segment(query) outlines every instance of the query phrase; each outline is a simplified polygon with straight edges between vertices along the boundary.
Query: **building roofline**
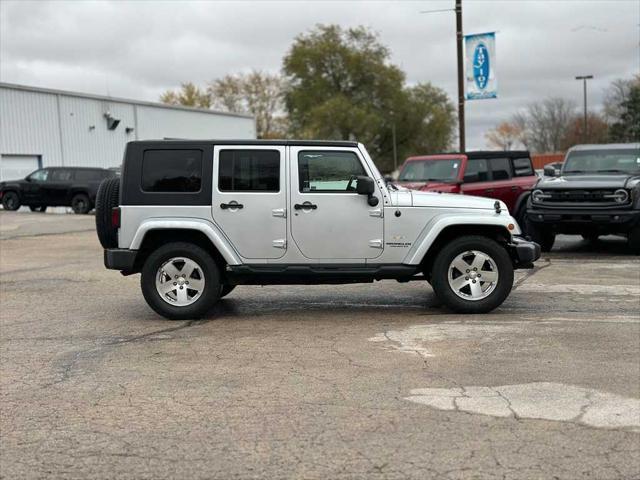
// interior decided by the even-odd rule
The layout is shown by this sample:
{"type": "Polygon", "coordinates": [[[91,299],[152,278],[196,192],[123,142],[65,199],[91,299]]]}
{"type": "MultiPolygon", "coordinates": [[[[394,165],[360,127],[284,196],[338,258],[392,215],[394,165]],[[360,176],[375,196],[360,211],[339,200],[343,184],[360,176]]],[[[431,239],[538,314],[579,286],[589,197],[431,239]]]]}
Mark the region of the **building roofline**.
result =
{"type": "Polygon", "coordinates": [[[0,82],[0,88],[5,88],[15,90],[58,95],[119,103],[168,109],[202,113],[242,118],[254,119],[253,115],[219,111],[203,108],[199,108],[177,105],[173,105],[156,102],[137,100],[71,91],[31,86],[2,82],[0,82]]]}

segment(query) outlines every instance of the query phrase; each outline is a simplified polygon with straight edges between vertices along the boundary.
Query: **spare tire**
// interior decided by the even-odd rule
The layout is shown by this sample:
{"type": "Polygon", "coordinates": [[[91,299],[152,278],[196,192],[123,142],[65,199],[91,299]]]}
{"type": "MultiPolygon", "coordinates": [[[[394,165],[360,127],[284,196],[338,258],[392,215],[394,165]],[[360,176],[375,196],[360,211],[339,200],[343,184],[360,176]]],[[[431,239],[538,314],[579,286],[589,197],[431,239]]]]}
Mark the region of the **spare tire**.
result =
{"type": "Polygon", "coordinates": [[[117,248],[118,244],[118,237],[117,228],[112,225],[112,209],[119,206],[119,200],[120,178],[116,177],[103,180],[98,189],[96,197],[95,215],[97,235],[103,248],[117,248]]]}

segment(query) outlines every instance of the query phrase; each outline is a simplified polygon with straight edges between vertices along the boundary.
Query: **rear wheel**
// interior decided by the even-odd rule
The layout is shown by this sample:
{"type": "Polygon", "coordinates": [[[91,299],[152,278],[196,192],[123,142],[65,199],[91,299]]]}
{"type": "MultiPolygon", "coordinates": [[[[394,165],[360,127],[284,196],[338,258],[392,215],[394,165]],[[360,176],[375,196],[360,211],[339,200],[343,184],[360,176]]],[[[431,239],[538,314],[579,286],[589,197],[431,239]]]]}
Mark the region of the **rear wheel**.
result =
{"type": "Polygon", "coordinates": [[[431,282],[437,296],[447,307],[457,312],[466,313],[487,313],[502,304],[509,294],[513,285],[513,265],[510,257],[505,248],[490,238],[479,236],[469,236],[457,239],[451,242],[438,253],[432,269],[431,282]]]}
{"type": "Polygon", "coordinates": [[[150,307],[159,314],[169,319],[183,320],[201,318],[220,298],[221,289],[219,269],[210,254],[196,245],[189,243],[177,242],[163,245],[149,255],[142,268],[141,287],[144,297],[150,307]]]}
{"type": "Polygon", "coordinates": [[[17,193],[12,191],[4,192],[2,199],[2,204],[5,210],[12,211],[18,210],[21,205],[20,199],[17,193]]]}
{"type": "Polygon", "coordinates": [[[91,210],[91,206],[89,197],[86,194],[80,193],[75,195],[74,195],[71,201],[71,205],[72,209],[75,214],[87,214],[91,210]]]}
{"type": "Polygon", "coordinates": [[[112,209],[119,206],[119,195],[120,179],[116,177],[103,180],[98,189],[96,196],[95,218],[97,235],[103,248],[114,248],[118,246],[118,242],[117,227],[112,224],[112,209]]]}
{"type": "Polygon", "coordinates": [[[526,218],[525,221],[526,229],[525,227],[526,233],[530,236],[532,240],[540,245],[543,252],[550,252],[555,241],[555,232],[549,227],[542,225],[535,224],[526,218]]]}

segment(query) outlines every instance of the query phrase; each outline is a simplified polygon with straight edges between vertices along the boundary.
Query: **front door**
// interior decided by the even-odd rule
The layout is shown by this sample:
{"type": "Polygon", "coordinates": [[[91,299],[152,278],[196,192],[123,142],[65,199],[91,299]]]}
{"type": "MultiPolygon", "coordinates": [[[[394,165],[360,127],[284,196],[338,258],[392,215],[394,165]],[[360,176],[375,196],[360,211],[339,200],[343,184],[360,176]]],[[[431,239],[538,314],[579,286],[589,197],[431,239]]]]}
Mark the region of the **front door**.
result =
{"type": "Polygon", "coordinates": [[[50,175],[50,169],[41,169],[34,172],[27,177],[23,189],[23,203],[31,205],[42,204],[46,204],[46,202],[44,187],[50,175]]]}
{"type": "Polygon", "coordinates": [[[382,196],[376,185],[376,194],[380,203],[374,207],[369,206],[366,195],[360,195],[355,192],[355,177],[361,175],[372,176],[357,149],[298,147],[290,147],[291,197],[289,209],[291,213],[292,237],[296,245],[304,256],[310,259],[319,259],[342,263],[360,262],[366,259],[372,259],[381,255],[383,246],[383,213],[382,196]]]}
{"type": "Polygon", "coordinates": [[[214,220],[241,256],[247,259],[277,259],[285,254],[287,246],[287,229],[285,148],[276,146],[262,146],[258,147],[244,146],[215,146],[214,151],[214,178],[212,212],[214,220]]]}

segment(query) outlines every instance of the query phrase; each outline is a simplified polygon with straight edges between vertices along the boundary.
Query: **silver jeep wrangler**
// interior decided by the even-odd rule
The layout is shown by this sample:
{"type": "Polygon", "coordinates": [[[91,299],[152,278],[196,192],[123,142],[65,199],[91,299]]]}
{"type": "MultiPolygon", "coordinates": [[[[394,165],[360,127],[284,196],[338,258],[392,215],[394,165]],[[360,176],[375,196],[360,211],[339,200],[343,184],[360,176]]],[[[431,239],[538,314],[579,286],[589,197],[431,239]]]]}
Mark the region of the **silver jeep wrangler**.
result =
{"type": "Polygon", "coordinates": [[[517,268],[531,268],[540,255],[539,245],[521,238],[519,226],[502,202],[469,196],[410,191],[387,185],[362,144],[340,141],[212,141],[140,141],[127,144],[121,178],[104,180],[97,195],[96,224],[107,268],[119,270],[125,275],[141,272],[141,290],[148,304],[159,314],[172,319],[189,319],[203,316],[214,304],[240,284],[338,284],[368,282],[385,279],[429,282],[442,303],[454,311],[468,313],[488,312],[502,304],[513,286],[513,271],[517,268]]]}

